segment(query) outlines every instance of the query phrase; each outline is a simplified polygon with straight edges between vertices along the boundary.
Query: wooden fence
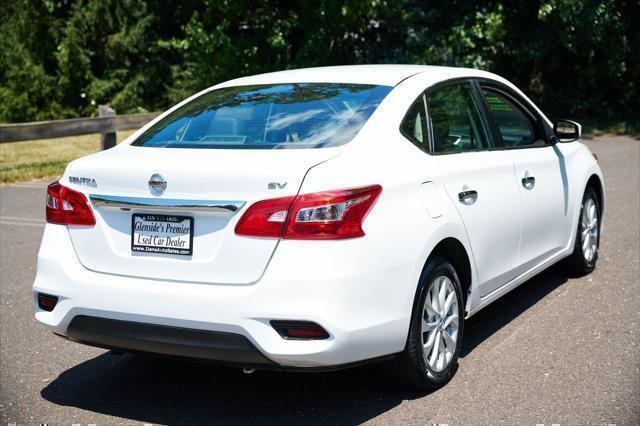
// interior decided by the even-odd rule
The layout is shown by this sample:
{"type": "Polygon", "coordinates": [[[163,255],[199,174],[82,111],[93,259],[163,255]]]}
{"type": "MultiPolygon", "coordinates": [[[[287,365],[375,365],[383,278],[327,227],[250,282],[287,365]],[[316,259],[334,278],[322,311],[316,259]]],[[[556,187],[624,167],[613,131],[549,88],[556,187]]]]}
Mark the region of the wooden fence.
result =
{"type": "Polygon", "coordinates": [[[103,151],[116,145],[116,131],[138,129],[159,115],[159,113],[152,113],[125,115],[116,115],[115,111],[107,106],[99,106],[99,117],[25,123],[7,124],[0,124],[0,143],[24,141],[39,139],[46,139],[100,133],[103,151]]]}

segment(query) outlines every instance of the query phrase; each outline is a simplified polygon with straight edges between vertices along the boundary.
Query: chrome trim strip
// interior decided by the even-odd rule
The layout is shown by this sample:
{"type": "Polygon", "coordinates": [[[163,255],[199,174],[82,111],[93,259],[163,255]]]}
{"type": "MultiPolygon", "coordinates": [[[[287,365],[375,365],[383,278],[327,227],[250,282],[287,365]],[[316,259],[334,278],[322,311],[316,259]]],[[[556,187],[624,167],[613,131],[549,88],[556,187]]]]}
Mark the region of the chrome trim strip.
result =
{"type": "Polygon", "coordinates": [[[246,203],[245,201],[219,200],[197,200],[175,199],[128,197],[90,194],[89,197],[93,205],[97,207],[110,207],[124,209],[174,211],[201,211],[217,213],[234,214],[242,208],[246,203]]]}

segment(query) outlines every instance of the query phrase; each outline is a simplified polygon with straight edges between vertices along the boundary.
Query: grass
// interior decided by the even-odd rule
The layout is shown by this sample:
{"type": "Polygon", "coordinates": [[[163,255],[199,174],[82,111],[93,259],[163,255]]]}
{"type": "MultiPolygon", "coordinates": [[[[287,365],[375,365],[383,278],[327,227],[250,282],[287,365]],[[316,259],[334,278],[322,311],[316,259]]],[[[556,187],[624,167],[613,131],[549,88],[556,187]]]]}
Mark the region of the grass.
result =
{"type": "MultiPolygon", "coordinates": [[[[88,135],[53,139],[6,143],[0,145],[0,184],[44,178],[50,178],[60,176],[69,162],[78,158],[100,150],[100,134],[88,135]]],[[[117,132],[117,139],[118,143],[127,138],[133,131],[117,132]]]]}

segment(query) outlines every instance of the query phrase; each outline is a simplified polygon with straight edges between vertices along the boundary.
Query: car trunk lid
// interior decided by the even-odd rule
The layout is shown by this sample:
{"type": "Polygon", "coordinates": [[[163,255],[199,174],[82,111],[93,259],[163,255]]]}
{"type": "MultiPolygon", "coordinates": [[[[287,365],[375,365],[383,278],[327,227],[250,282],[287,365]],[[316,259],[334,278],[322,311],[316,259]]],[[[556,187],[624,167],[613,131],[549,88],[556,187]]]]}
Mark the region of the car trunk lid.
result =
{"type": "Polygon", "coordinates": [[[311,167],[338,155],[338,148],[274,150],[237,150],[154,148],[123,146],[78,160],[70,164],[61,182],[84,193],[90,199],[96,218],[94,227],[69,226],[69,233],[80,262],[88,269],[99,272],[152,279],[241,285],[253,283],[262,276],[279,239],[238,236],[234,231],[235,225],[245,209],[257,200],[297,194],[306,173],[311,167]],[[168,236],[184,246],[168,252],[144,252],[145,242],[156,247],[158,240],[150,243],[150,235],[168,236]],[[150,179],[157,174],[167,183],[163,192],[150,189],[150,179]],[[172,232],[159,232],[158,226],[167,226],[172,232]],[[191,228],[190,235],[180,234],[191,228]]]}

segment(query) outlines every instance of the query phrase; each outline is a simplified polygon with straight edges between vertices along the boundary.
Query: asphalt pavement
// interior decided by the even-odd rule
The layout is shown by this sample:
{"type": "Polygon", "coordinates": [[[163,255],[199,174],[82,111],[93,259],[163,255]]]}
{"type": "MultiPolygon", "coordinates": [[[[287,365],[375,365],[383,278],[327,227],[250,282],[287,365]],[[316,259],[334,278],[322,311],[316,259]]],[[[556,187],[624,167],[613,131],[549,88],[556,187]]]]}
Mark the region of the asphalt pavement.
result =
{"type": "Polygon", "coordinates": [[[330,373],[280,373],[259,371],[249,376],[238,370],[166,359],[153,359],[132,355],[117,355],[60,339],[38,325],[33,317],[32,283],[35,274],[36,256],[44,226],[44,181],[0,186],[0,422],[24,424],[129,424],[136,423],[185,424],[247,423],[414,424],[446,423],[451,424],[640,424],[640,141],[627,137],[604,136],[585,142],[598,156],[606,177],[607,202],[598,268],[592,274],[579,278],[569,277],[557,266],[530,280],[468,321],[459,371],[446,387],[431,393],[412,392],[388,382],[377,365],[330,373]]]}

